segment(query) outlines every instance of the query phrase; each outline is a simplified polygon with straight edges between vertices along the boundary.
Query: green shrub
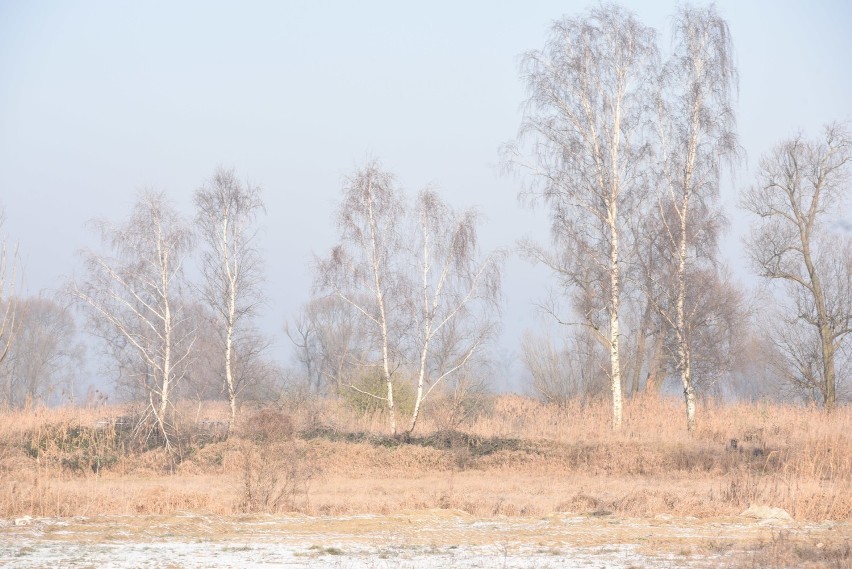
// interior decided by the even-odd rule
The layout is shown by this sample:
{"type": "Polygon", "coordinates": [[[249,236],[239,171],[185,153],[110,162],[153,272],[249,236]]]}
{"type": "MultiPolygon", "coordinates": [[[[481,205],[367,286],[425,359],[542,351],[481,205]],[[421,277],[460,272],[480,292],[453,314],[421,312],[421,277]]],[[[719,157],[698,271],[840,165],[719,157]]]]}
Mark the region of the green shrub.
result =
{"type": "MultiPolygon", "coordinates": [[[[355,411],[365,415],[385,411],[387,407],[387,384],[380,370],[371,370],[363,375],[353,383],[354,388],[344,389],[341,395],[344,401],[355,411]]],[[[412,382],[399,375],[393,381],[394,401],[398,416],[410,416],[413,411],[416,397],[416,389],[412,382]]]]}
{"type": "Polygon", "coordinates": [[[69,422],[63,423],[47,424],[32,432],[26,437],[24,447],[28,455],[49,464],[57,464],[66,469],[82,473],[90,470],[96,473],[117,463],[123,451],[123,442],[121,433],[112,428],[95,428],[83,426],[69,422]]]}

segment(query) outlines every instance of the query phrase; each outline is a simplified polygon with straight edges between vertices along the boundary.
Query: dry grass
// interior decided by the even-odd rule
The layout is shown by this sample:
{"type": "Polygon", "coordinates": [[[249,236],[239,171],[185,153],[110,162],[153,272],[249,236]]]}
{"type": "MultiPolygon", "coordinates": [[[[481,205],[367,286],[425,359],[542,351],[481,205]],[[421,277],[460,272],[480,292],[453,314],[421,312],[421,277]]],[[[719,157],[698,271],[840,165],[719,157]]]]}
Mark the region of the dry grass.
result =
{"type": "Polygon", "coordinates": [[[623,431],[614,434],[609,427],[609,408],[604,402],[555,408],[521,396],[499,396],[460,431],[440,431],[440,417],[426,417],[409,442],[385,436],[386,422],[381,413],[358,415],[336,401],[303,401],[296,405],[247,411],[227,442],[209,428],[228,415],[221,404],[187,405],[178,411],[179,442],[174,453],[166,454],[110,418],[132,415],[132,408],[44,409],[0,413],[0,513],[1,517],[112,514],[166,514],[184,511],[219,513],[297,511],[315,514],[391,513],[396,511],[441,508],[462,510],[477,516],[535,516],[558,512],[648,517],[660,514],[706,517],[736,515],[752,503],[784,508],[798,521],[847,520],[852,516],[852,408],[842,407],[829,417],[820,409],[793,406],[707,403],[699,410],[700,426],[695,438],[686,435],[679,401],[647,398],[627,403],[623,431]]]}
{"type": "Polygon", "coordinates": [[[848,536],[831,536],[831,540],[821,536],[802,539],[798,536],[793,536],[789,530],[780,529],[772,532],[768,539],[761,539],[752,546],[753,551],[750,556],[742,556],[750,563],[743,563],[739,566],[766,569],[782,569],[790,567],[795,567],[803,569],[816,568],[848,569],[852,563],[852,539],[848,536]]]}

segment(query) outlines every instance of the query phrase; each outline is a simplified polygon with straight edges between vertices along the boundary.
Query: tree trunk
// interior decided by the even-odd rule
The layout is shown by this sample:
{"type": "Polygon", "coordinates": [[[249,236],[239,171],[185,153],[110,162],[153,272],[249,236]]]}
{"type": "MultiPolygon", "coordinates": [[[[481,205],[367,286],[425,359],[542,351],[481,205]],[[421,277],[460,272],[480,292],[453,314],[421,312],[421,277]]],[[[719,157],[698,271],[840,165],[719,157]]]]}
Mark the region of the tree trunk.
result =
{"type": "Polygon", "coordinates": [[[622,426],[622,392],[620,362],[619,339],[620,334],[619,325],[619,278],[617,229],[612,227],[611,262],[610,272],[611,280],[610,319],[610,349],[611,371],[611,385],[613,401],[613,419],[612,428],[619,431],[622,426]]]}
{"type": "Polygon", "coordinates": [[[227,325],[225,348],[225,366],[226,386],[230,410],[230,418],[228,430],[229,434],[235,423],[236,409],[236,392],[232,366],[232,354],[233,350],[232,345],[233,325],[227,325]]]}
{"type": "Polygon", "coordinates": [[[373,201],[372,178],[368,180],[368,213],[370,232],[371,257],[376,299],[379,310],[380,323],[382,342],[382,355],[384,379],[387,385],[387,399],[390,431],[393,436],[397,435],[396,413],[393,394],[393,386],[389,358],[389,340],[386,309],[385,308],[377,241],[378,237],[378,230],[376,221],[373,211],[373,201]]]}
{"type": "Polygon", "coordinates": [[[428,353],[431,330],[430,322],[427,317],[425,328],[425,337],[424,344],[421,350],[420,357],[418,377],[418,384],[413,412],[407,431],[408,434],[412,434],[419,416],[423,395],[426,372],[426,362],[428,353]]]}
{"type": "Polygon", "coordinates": [[[646,304],[637,334],[636,356],[634,364],[633,377],[631,384],[631,397],[635,397],[640,391],[641,376],[644,363],[646,347],[647,334],[651,313],[651,304],[649,300],[646,304]]]}
{"type": "Polygon", "coordinates": [[[824,405],[827,412],[831,413],[834,409],[836,403],[835,380],[835,350],[831,333],[827,325],[823,324],[820,328],[820,335],[822,347],[822,351],[824,383],[824,405]]]}
{"type": "Polygon", "coordinates": [[[660,387],[661,382],[659,380],[661,372],[661,364],[663,352],[663,337],[662,333],[658,331],[655,335],[652,357],[649,363],[646,377],[645,392],[656,395],[660,387]]]}
{"type": "Polygon", "coordinates": [[[386,368],[387,386],[387,395],[389,419],[389,426],[391,434],[395,437],[397,435],[396,412],[394,403],[393,388],[393,384],[389,374],[386,368]]]}
{"type": "MultiPolygon", "coordinates": [[[[689,209],[689,190],[684,193],[680,211],[680,238],[678,250],[678,255],[676,315],[676,335],[678,344],[677,355],[677,368],[681,379],[684,392],[688,432],[693,435],[696,426],[695,407],[695,391],[691,374],[691,359],[688,329],[686,318],[686,304],[687,287],[686,276],[687,254],[687,213],[689,209]]],[[[683,188],[689,188],[691,176],[687,175],[683,188]]],[[[694,153],[691,148],[690,157],[694,153]]]]}
{"type": "Polygon", "coordinates": [[[809,233],[802,232],[802,253],[810,279],[814,302],[817,313],[818,332],[820,337],[822,362],[822,386],[825,410],[830,413],[834,408],[836,400],[835,387],[835,353],[833,333],[828,323],[828,317],[824,292],[812,258],[810,248],[809,233]]]}
{"type": "Polygon", "coordinates": [[[694,434],[696,425],[695,400],[695,391],[691,371],[691,357],[686,318],[686,257],[687,253],[686,232],[686,216],[688,197],[684,197],[684,206],[681,212],[681,231],[679,247],[678,282],[678,289],[676,311],[676,335],[678,344],[677,353],[677,367],[682,383],[685,400],[688,433],[694,434]]]}
{"type": "Polygon", "coordinates": [[[168,255],[160,250],[161,262],[161,285],[163,293],[163,344],[164,352],[162,366],[162,382],[160,408],[158,415],[158,420],[161,432],[164,438],[166,449],[170,448],[170,443],[166,425],[166,419],[168,408],[171,384],[172,364],[171,358],[172,340],[172,325],[170,299],[168,294],[169,288],[169,275],[166,270],[169,266],[168,255]]]}
{"type": "MultiPolygon", "coordinates": [[[[421,350],[420,357],[418,379],[418,384],[414,408],[407,432],[410,435],[413,431],[417,422],[423,398],[423,394],[426,374],[426,366],[430,340],[432,332],[431,327],[431,320],[428,315],[426,317],[424,335],[424,344],[421,350]]],[[[424,296],[425,306],[428,311],[428,299],[424,288],[424,296]]]]}
{"type": "Polygon", "coordinates": [[[418,379],[418,385],[413,412],[412,415],[407,432],[410,435],[413,431],[416,425],[418,419],[423,397],[423,389],[425,381],[426,363],[426,359],[428,348],[428,339],[421,353],[419,374],[418,379]]]}
{"type": "Polygon", "coordinates": [[[429,234],[427,223],[423,222],[422,291],[422,296],[423,324],[424,328],[423,333],[423,345],[421,348],[419,362],[418,385],[414,407],[411,420],[407,432],[409,435],[413,432],[418,418],[423,396],[423,390],[426,373],[426,364],[432,331],[431,327],[432,323],[429,299],[429,277],[430,273],[429,252],[429,234]]]}
{"type": "MultiPolygon", "coordinates": [[[[696,416],[695,391],[691,381],[684,382],[686,386],[684,391],[686,408],[688,432],[692,435],[694,435],[696,430],[697,424],[696,416]]],[[[686,371],[686,377],[690,377],[689,375],[690,371],[686,371]]]]}
{"type": "Polygon", "coordinates": [[[691,374],[691,359],[687,347],[682,354],[679,347],[679,360],[683,363],[679,363],[679,370],[682,380],[684,392],[688,432],[693,436],[696,429],[696,406],[695,404],[696,396],[691,374]]]}
{"type": "Polygon", "coordinates": [[[397,435],[396,412],[394,400],[392,376],[390,371],[389,352],[389,342],[386,317],[383,295],[381,291],[378,271],[376,271],[376,285],[378,290],[377,297],[380,310],[380,316],[382,339],[383,369],[384,376],[387,386],[387,399],[389,418],[389,425],[390,431],[393,436],[397,435]]]}
{"type": "Polygon", "coordinates": [[[226,214],[222,224],[221,247],[227,278],[227,305],[225,349],[225,371],[230,413],[230,418],[228,431],[229,435],[235,423],[237,390],[233,370],[233,337],[236,314],[237,286],[235,273],[230,260],[229,219],[226,214]]]}

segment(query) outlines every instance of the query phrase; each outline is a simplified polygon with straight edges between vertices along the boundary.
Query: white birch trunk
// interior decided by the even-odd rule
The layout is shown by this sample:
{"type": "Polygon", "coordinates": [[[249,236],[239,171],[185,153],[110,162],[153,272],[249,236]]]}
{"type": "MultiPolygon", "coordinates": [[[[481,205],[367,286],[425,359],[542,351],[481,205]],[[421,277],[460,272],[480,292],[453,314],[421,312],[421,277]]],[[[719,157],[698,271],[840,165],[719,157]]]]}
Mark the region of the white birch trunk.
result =
{"type": "Polygon", "coordinates": [[[414,408],[407,432],[412,433],[416,425],[418,418],[423,398],[424,387],[426,376],[426,368],[429,348],[432,332],[432,311],[430,310],[429,295],[429,277],[430,273],[429,250],[429,234],[424,221],[423,269],[422,274],[423,281],[422,286],[422,305],[424,323],[423,324],[423,344],[420,351],[418,378],[418,384],[414,408]]]}
{"type": "Polygon", "coordinates": [[[233,366],[233,339],[236,317],[237,286],[236,277],[236,267],[232,267],[232,261],[236,264],[236,256],[232,259],[230,254],[229,225],[228,211],[226,212],[222,224],[222,238],[221,247],[226,275],[227,312],[225,320],[225,378],[230,410],[229,433],[233,429],[236,417],[236,407],[237,389],[233,366]]]}
{"type": "Polygon", "coordinates": [[[390,370],[389,338],[385,303],[381,277],[381,268],[379,263],[378,246],[378,230],[373,210],[372,185],[372,179],[368,183],[368,212],[370,231],[372,268],[374,279],[374,288],[379,314],[379,320],[382,342],[382,361],[384,377],[387,387],[387,405],[389,417],[389,427],[392,435],[396,436],[397,432],[396,413],[392,378],[390,370]]]}
{"type": "Polygon", "coordinates": [[[236,398],[237,396],[233,370],[233,324],[227,324],[225,347],[225,371],[230,413],[229,432],[233,429],[236,415],[236,398]]]}
{"type": "Polygon", "coordinates": [[[163,306],[163,352],[160,408],[157,419],[165,442],[166,448],[170,448],[170,443],[166,423],[170,395],[172,368],[171,354],[172,342],[172,320],[169,290],[169,276],[168,272],[169,264],[168,252],[162,252],[162,241],[158,245],[160,257],[161,282],[163,306]]]}
{"type": "Polygon", "coordinates": [[[620,291],[618,256],[618,229],[615,221],[617,213],[613,204],[611,235],[610,270],[611,295],[610,302],[610,352],[611,374],[611,386],[613,402],[613,419],[612,426],[615,431],[622,428],[622,397],[619,336],[620,336],[619,317],[620,291]]]}
{"type": "Polygon", "coordinates": [[[619,234],[618,202],[620,191],[620,184],[618,166],[621,123],[621,105],[624,94],[623,86],[624,82],[624,69],[620,71],[620,79],[617,92],[612,135],[613,139],[610,148],[611,173],[609,201],[608,221],[610,234],[610,264],[609,268],[610,278],[610,349],[611,371],[611,386],[613,401],[613,430],[621,430],[623,417],[620,355],[620,329],[619,320],[620,298],[619,234]]]}
{"type": "Polygon", "coordinates": [[[677,357],[677,367],[682,383],[684,393],[688,433],[693,434],[696,427],[695,404],[695,392],[691,372],[691,362],[685,303],[687,291],[686,273],[687,263],[687,213],[689,205],[689,193],[687,189],[684,194],[680,212],[680,240],[678,246],[677,292],[676,305],[676,337],[678,342],[677,357]]]}
{"type": "MultiPolygon", "coordinates": [[[[700,114],[703,107],[701,98],[698,94],[693,101],[690,122],[690,133],[681,190],[681,201],[678,211],[679,231],[676,312],[676,336],[678,341],[677,358],[677,367],[682,383],[684,394],[688,433],[694,434],[696,426],[695,391],[691,370],[691,351],[686,312],[687,283],[688,219],[692,189],[694,169],[696,165],[700,130],[701,129],[700,114]]],[[[699,60],[695,67],[695,75],[701,77],[703,68],[699,60]]]]}

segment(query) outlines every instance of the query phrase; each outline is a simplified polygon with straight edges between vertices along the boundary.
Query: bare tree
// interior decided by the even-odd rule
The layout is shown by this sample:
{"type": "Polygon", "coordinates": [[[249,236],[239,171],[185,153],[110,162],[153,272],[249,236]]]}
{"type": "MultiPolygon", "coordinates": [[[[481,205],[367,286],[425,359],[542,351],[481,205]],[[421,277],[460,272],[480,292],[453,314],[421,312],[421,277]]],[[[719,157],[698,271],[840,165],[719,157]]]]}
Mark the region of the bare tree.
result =
{"type": "MultiPolygon", "coordinates": [[[[402,363],[399,342],[400,317],[404,312],[405,293],[399,291],[405,286],[399,253],[402,248],[400,228],[403,223],[405,210],[404,203],[392,174],[382,170],[377,162],[371,162],[346,180],[337,222],[341,235],[341,243],[332,250],[330,257],[318,261],[316,287],[322,292],[329,292],[352,306],[366,322],[365,332],[374,337],[378,348],[381,373],[386,387],[386,396],[369,395],[383,400],[387,406],[390,433],[397,435],[397,412],[394,399],[394,374],[402,363]]],[[[351,389],[359,389],[351,383],[351,389]]]]}
{"type": "MultiPolygon", "coordinates": [[[[322,372],[323,366],[322,360],[324,356],[318,337],[319,333],[312,319],[309,300],[301,309],[298,315],[290,322],[285,323],[284,330],[296,350],[295,357],[298,364],[299,376],[302,380],[298,383],[307,389],[308,393],[320,393],[326,386],[322,372]]],[[[335,297],[326,297],[326,299],[335,299],[335,297]]]]}
{"type": "Polygon", "coordinates": [[[312,299],[306,303],[293,321],[285,326],[285,331],[297,351],[296,357],[308,389],[315,393],[333,392],[338,394],[351,383],[351,372],[359,363],[367,360],[369,348],[360,336],[359,332],[361,328],[357,311],[337,296],[327,296],[312,299]]]}
{"type": "Polygon", "coordinates": [[[181,301],[183,282],[183,262],[191,249],[191,233],[184,222],[171,207],[164,194],[149,191],[141,194],[128,219],[118,226],[100,220],[94,223],[110,253],[83,252],[87,275],[85,280],[72,282],[70,292],[87,311],[93,332],[103,338],[122,375],[129,376],[147,400],[148,407],[165,446],[170,449],[172,426],[170,422],[172,390],[185,374],[195,332],[183,323],[183,307],[181,301]]]}
{"type": "Polygon", "coordinates": [[[788,395],[803,397],[806,401],[825,404],[825,385],[821,349],[821,340],[816,328],[799,319],[794,314],[786,315],[775,315],[775,327],[768,336],[776,356],[770,363],[787,388],[793,392],[788,395]]]}
{"type": "Polygon", "coordinates": [[[667,241],[660,218],[660,211],[656,200],[648,200],[638,205],[633,217],[628,221],[631,249],[630,259],[625,281],[632,283],[633,303],[627,309],[632,309],[633,350],[631,393],[635,395],[643,388],[648,393],[656,393],[663,384],[667,369],[666,347],[669,334],[669,329],[660,313],[660,290],[672,288],[671,268],[668,264],[669,253],[664,246],[667,241]]]}
{"type": "Polygon", "coordinates": [[[193,354],[185,375],[177,389],[172,392],[181,400],[190,399],[199,402],[217,400],[227,401],[227,388],[222,378],[224,366],[224,356],[221,346],[221,331],[216,317],[207,303],[193,298],[183,304],[183,325],[194,331],[193,354]]]}
{"type": "MultiPolygon", "coordinates": [[[[14,338],[16,315],[16,301],[14,293],[17,280],[17,246],[10,250],[7,244],[7,239],[3,239],[0,243],[0,364],[7,356],[14,338]]],[[[5,212],[0,207],[0,229],[5,221],[5,212]]]]}
{"type": "Polygon", "coordinates": [[[790,385],[784,381],[783,373],[787,371],[781,364],[783,357],[773,344],[765,330],[767,319],[767,310],[764,302],[758,313],[752,313],[752,319],[744,326],[742,322],[738,324],[746,330],[740,334],[738,349],[735,354],[732,368],[725,385],[725,392],[736,400],[754,402],[763,401],[788,402],[802,396],[801,392],[790,393],[790,385]]]}
{"type": "Polygon", "coordinates": [[[409,309],[414,316],[417,332],[416,340],[418,364],[417,375],[417,389],[413,412],[407,431],[410,435],[416,426],[422,403],[441,382],[464,368],[492,335],[496,325],[490,318],[497,306],[500,290],[503,254],[499,252],[480,257],[477,240],[477,215],[472,209],[458,214],[447,206],[433,190],[422,190],[417,198],[416,215],[418,219],[419,283],[409,309]]]}
{"type": "MultiPolygon", "coordinates": [[[[318,263],[317,287],[324,292],[330,292],[351,307],[362,323],[361,335],[372,339],[374,358],[361,359],[356,365],[369,368],[378,360],[387,395],[370,394],[350,381],[348,387],[387,403],[391,433],[398,434],[398,413],[394,399],[394,385],[406,375],[415,377],[417,386],[412,414],[405,432],[410,434],[416,426],[422,405],[436,387],[471,364],[496,327],[491,317],[497,306],[503,255],[499,253],[481,256],[477,245],[477,216],[473,210],[457,214],[431,190],[420,191],[415,208],[407,208],[404,195],[396,187],[393,176],[372,163],[347,181],[338,222],[343,243],[334,248],[330,257],[318,263]]],[[[305,332],[297,342],[303,345],[310,341],[305,332]]],[[[337,365],[343,361],[338,353],[337,365]]]]}
{"type": "Polygon", "coordinates": [[[662,72],[657,100],[659,139],[660,207],[664,233],[676,262],[673,302],[662,311],[676,338],[676,366],[683,388],[689,433],[696,429],[695,387],[692,346],[694,327],[690,320],[690,269],[702,259],[712,262],[715,250],[697,251],[698,246],[715,242],[702,237],[709,226],[705,221],[715,216],[715,204],[718,199],[721,165],[726,161],[735,159],[739,151],[735,130],[735,117],[732,102],[737,80],[731,37],[726,21],[718,15],[714,6],[699,8],[686,5],[677,9],[673,23],[674,51],[662,72]]]}
{"type": "Polygon", "coordinates": [[[646,147],[643,131],[649,99],[648,87],[658,59],[654,30],[641,24],[632,12],[606,3],[577,18],[565,18],[555,23],[543,50],[528,52],[523,59],[524,77],[529,94],[519,139],[533,139],[535,164],[530,167],[537,179],[527,195],[550,206],[553,241],[563,252],[553,256],[544,250],[533,256],[561,273],[570,283],[584,289],[591,302],[585,315],[595,318],[586,322],[604,343],[609,354],[614,430],[622,426],[622,365],[619,345],[621,337],[619,311],[622,293],[622,227],[630,214],[628,204],[632,194],[642,191],[641,175],[646,147]],[[606,315],[605,322],[597,323],[600,312],[606,315]]]}
{"type": "Polygon", "coordinates": [[[72,314],[63,306],[47,298],[35,297],[15,301],[19,312],[15,338],[7,357],[0,365],[0,400],[12,407],[20,407],[30,402],[52,403],[60,398],[73,402],[76,376],[83,364],[84,346],[77,340],[77,328],[72,314]]]}
{"type": "MultiPolygon", "coordinates": [[[[693,382],[697,394],[709,395],[722,393],[747,340],[750,326],[751,314],[745,300],[743,290],[724,267],[708,267],[702,270],[689,271],[687,305],[691,307],[688,317],[693,375],[693,382]]],[[[675,357],[678,351],[676,346],[670,351],[675,357]]]]}
{"type": "Polygon", "coordinates": [[[849,164],[852,160],[852,138],[845,125],[827,125],[821,140],[808,140],[800,134],[780,144],[768,155],[761,158],[758,182],[743,193],[742,207],[758,216],[747,244],[748,253],[761,276],[785,284],[789,302],[785,325],[774,340],[787,359],[786,377],[806,389],[818,389],[827,410],[832,410],[836,402],[836,362],[838,351],[852,328],[852,239],[831,229],[832,216],[849,195],[849,164]]]}
{"type": "Polygon", "coordinates": [[[574,334],[561,342],[556,342],[549,332],[543,335],[526,332],[522,339],[522,355],[523,361],[531,377],[531,386],[535,393],[545,401],[562,405],[571,400],[592,398],[603,395],[609,387],[606,370],[607,362],[606,355],[597,342],[588,334],[574,334]]]}
{"type": "MultiPolygon", "coordinates": [[[[203,277],[202,295],[214,314],[214,327],[221,332],[221,346],[224,362],[223,366],[224,384],[230,407],[230,421],[232,426],[236,417],[238,395],[251,379],[252,375],[236,373],[236,358],[260,358],[262,351],[258,334],[252,330],[250,321],[262,301],[260,286],[262,279],[262,265],[256,242],[257,230],[255,226],[258,214],[264,210],[259,187],[241,183],[235,176],[234,171],[219,168],[209,182],[195,192],[195,201],[197,212],[196,224],[204,247],[201,254],[201,269],[203,277]]],[[[250,366],[250,362],[244,361],[240,363],[244,369],[250,366]]]]}

